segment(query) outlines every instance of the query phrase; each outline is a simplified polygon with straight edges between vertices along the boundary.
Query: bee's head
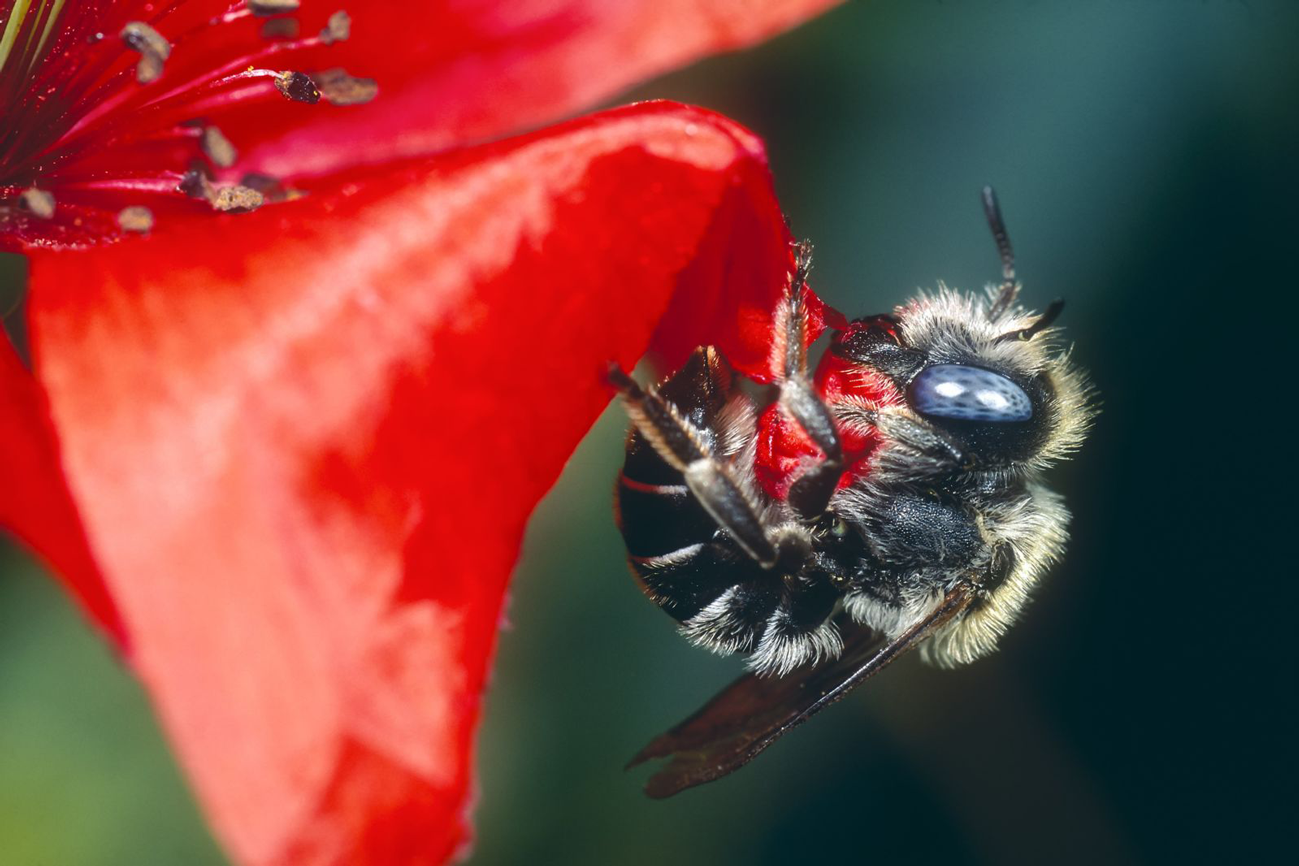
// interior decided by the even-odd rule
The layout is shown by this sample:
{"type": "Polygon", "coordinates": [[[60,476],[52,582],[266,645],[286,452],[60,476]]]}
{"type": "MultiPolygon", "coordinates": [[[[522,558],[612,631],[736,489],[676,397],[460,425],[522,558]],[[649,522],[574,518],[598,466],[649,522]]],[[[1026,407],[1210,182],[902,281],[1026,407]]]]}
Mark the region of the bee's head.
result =
{"type": "Polygon", "coordinates": [[[1018,305],[1012,252],[992,190],[984,189],[984,204],[1003,262],[1003,282],[983,297],[962,294],[940,286],[937,295],[922,295],[889,315],[857,320],[838,336],[832,351],[889,375],[915,415],[959,443],[974,468],[1001,469],[1046,465],[1070,452],[1081,442],[1092,413],[1088,405],[1086,384],[1061,347],[1051,326],[1064,306],[1059,300],[1037,314],[1018,305]]]}

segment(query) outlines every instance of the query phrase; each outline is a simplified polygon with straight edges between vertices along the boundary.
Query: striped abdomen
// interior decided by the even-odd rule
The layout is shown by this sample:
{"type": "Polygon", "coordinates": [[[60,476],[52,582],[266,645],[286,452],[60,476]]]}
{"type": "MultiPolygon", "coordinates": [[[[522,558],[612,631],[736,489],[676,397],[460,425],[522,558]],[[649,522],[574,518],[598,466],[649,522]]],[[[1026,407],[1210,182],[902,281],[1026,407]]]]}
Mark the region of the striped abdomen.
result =
{"type": "MultiPolygon", "coordinates": [[[[631,564],[648,595],[679,622],[690,620],[728,591],[734,607],[736,591],[752,599],[755,617],[776,607],[779,592],[756,589],[771,583],[761,579],[762,569],[723,531],[689,491],[682,474],[667,463],[637,431],[629,436],[625,465],[617,486],[618,517],[631,564]]],[[[685,366],[659,388],[659,393],[674,404],[701,432],[710,450],[720,454],[730,449],[717,425],[732,398],[733,374],[723,358],[713,348],[701,348],[693,354],[685,366]]]]}

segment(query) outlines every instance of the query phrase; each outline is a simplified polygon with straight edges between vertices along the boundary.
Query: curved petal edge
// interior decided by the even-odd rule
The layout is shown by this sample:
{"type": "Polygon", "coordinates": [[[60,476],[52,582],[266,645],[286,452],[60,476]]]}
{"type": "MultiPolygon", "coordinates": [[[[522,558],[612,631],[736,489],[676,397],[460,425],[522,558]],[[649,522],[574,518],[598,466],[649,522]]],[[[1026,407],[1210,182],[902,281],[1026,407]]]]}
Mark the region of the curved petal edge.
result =
{"type": "MultiPolygon", "coordinates": [[[[152,236],[88,252],[33,255],[30,306],[35,371],[60,452],[43,470],[65,485],[141,676],[219,837],[243,864],[439,863],[465,844],[474,734],[505,592],[527,518],[610,397],[600,374],[609,359],[630,367],[653,342],[666,357],[698,343],[717,343],[745,370],[763,376],[762,317],[769,319],[789,272],[788,238],[758,139],[729,120],[699,109],[657,102],[601,113],[518,139],[320,182],[301,200],[236,217],[158,225],[152,236]]],[[[88,571],[65,567],[67,578],[88,598],[96,590],[88,571]]],[[[38,545],[30,524],[11,524],[38,545]]]]}

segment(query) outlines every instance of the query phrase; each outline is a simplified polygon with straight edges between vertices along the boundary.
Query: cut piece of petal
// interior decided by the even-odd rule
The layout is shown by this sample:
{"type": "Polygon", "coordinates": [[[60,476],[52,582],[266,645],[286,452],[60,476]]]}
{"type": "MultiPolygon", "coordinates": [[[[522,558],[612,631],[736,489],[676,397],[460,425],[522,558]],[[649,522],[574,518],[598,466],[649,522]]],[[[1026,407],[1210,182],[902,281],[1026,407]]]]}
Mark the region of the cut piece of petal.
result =
{"type": "MultiPolygon", "coordinates": [[[[706,56],[756,43],[835,6],[840,0],[504,0],[469,3],[440,1],[417,3],[366,3],[352,8],[351,38],[320,50],[319,63],[377,80],[380,98],[365,106],[330,107],[311,113],[268,109],[223,122],[246,147],[259,140],[241,167],[287,178],[326,173],[351,164],[382,161],[397,155],[425,154],[521,131],[579,111],[635,83],[706,56]]],[[[303,32],[317,32],[330,9],[323,7],[303,16],[303,32]]]]}
{"type": "Polygon", "coordinates": [[[775,307],[789,269],[787,239],[759,140],[723,117],[660,102],[595,115],[534,135],[315,187],[306,198],[241,216],[158,223],[151,235],[93,251],[33,254],[30,323],[37,376],[46,393],[65,480],[132,647],[132,656],[219,836],[242,864],[437,863],[465,844],[472,739],[504,594],[527,517],[611,395],[600,376],[608,359],[631,367],[656,334],[665,353],[712,341],[759,373],[766,355],[740,320],[775,307]]]}

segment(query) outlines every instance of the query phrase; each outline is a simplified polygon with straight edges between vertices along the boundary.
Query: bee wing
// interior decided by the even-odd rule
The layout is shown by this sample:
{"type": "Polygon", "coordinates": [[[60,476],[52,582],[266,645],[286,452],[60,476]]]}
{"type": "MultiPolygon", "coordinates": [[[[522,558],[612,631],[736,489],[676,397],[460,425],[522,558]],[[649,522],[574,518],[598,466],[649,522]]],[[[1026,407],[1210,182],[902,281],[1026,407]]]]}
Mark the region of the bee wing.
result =
{"type": "Polygon", "coordinates": [[[962,585],[950,591],[934,612],[892,641],[883,642],[867,628],[854,627],[838,660],[781,677],[742,676],[716,695],[696,713],[649,743],[626,765],[629,769],[651,759],[670,758],[649,780],[645,789],[650,798],[663,798],[729,774],[749,762],[783,734],[836,701],[961,612],[972,601],[968,588],[962,585]]]}

